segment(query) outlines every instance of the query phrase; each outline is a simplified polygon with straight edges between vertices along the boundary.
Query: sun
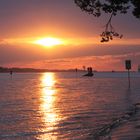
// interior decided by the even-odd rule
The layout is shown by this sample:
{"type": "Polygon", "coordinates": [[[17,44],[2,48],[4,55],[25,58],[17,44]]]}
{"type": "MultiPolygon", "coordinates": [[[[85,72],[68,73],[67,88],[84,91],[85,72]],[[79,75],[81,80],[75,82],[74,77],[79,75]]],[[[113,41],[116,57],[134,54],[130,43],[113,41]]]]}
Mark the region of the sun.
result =
{"type": "Polygon", "coordinates": [[[33,42],[35,44],[40,45],[46,47],[50,47],[63,44],[63,41],[62,40],[57,38],[48,37],[46,38],[39,39],[33,42]]]}

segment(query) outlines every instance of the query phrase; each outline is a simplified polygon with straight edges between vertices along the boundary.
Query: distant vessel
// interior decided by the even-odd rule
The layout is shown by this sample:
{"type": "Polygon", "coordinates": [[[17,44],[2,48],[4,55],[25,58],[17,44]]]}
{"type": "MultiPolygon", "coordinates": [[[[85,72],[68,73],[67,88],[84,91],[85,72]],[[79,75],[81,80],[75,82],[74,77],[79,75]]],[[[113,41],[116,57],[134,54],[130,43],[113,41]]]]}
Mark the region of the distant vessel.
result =
{"type": "Polygon", "coordinates": [[[88,67],[87,69],[88,73],[82,76],[87,76],[92,77],[94,75],[92,69],[92,67],[88,67]]]}

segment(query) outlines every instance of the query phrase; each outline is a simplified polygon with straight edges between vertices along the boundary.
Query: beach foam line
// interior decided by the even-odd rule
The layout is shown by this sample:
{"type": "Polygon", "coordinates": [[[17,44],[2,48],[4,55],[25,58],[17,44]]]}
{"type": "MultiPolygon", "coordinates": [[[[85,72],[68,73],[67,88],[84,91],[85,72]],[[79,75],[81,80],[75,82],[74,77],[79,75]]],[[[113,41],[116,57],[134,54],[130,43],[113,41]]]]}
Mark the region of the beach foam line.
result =
{"type": "Polygon", "coordinates": [[[125,123],[129,121],[133,116],[137,114],[137,113],[140,109],[140,103],[137,103],[132,105],[132,109],[128,112],[127,112],[122,116],[121,117],[116,119],[109,124],[108,124],[104,126],[98,130],[93,135],[94,140],[111,140],[110,134],[111,132],[112,131],[116,128],[125,123]]]}

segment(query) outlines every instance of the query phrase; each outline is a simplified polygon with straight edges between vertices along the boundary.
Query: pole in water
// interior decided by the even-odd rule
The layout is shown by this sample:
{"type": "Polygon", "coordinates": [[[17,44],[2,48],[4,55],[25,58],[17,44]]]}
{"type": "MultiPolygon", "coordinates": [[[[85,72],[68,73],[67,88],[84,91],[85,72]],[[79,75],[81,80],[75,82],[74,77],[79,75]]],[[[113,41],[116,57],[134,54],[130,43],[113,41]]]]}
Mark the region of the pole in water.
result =
{"type": "Polygon", "coordinates": [[[11,69],[10,71],[11,79],[12,77],[13,71],[11,69]]]}
{"type": "Polygon", "coordinates": [[[131,64],[131,60],[126,60],[125,62],[125,66],[128,71],[128,86],[130,89],[131,84],[130,86],[130,74],[131,64]]]}
{"type": "Polygon", "coordinates": [[[128,86],[130,89],[130,72],[128,68],[128,86]]]}
{"type": "Polygon", "coordinates": [[[77,79],[77,74],[78,70],[79,69],[75,68],[76,75],[75,75],[77,79]]]}

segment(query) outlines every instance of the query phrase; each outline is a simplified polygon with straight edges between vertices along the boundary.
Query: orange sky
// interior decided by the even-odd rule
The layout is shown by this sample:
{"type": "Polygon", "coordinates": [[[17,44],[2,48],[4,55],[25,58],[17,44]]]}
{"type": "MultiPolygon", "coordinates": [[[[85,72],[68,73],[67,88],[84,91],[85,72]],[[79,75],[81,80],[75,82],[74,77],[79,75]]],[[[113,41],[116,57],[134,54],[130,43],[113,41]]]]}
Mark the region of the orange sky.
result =
{"type": "Polygon", "coordinates": [[[0,27],[0,66],[11,67],[31,67],[35,68],[58,69],[80,68],[84,65],[87,66],[91,66],[97,70],[124,70],[124,61],[127,59],[131,59],[133,63],[133,69],[136,70],[139,63],[140,57],[140,27],[139,20],[136,19],[129,14],[123,15],[118,16],[113,19],[113,24],[118,32],[124,35],[124,39],[116,39],[109,43],[105,44],[100,44],[100,34],[103,30],[106,22],[109,17],[106,15],[103,17],[97,19],[83,12],[75,5],[74,1],[64,0],[59,1],[57,0],[52,1],[50,0],[47,1],[43,0],[23,0],[0,0],[0,16],[1,20],[0,27]],[[59,39],[63,42],[58,45],[51,47],[46,47],[33,43],[34,42],[39,39],[47,38],[48,37],[59,39]]]}

